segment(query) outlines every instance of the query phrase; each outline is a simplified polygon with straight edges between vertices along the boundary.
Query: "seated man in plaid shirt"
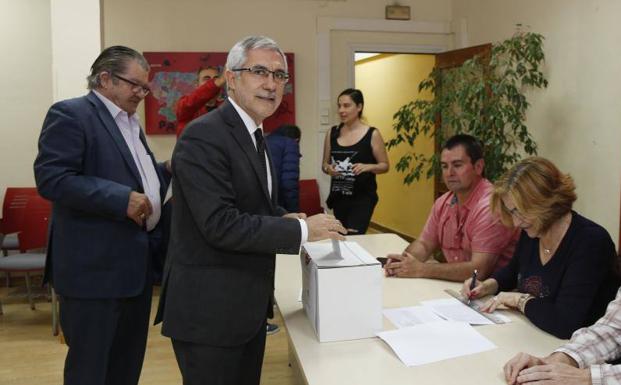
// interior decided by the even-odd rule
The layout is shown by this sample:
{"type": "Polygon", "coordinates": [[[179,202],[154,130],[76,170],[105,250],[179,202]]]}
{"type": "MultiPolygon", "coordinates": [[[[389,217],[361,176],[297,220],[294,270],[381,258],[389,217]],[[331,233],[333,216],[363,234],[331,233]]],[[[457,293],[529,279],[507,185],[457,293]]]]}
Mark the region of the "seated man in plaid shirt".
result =
{"type": "Polygon", "coordinates": [[[621,365],[608,364],[607,362],[615,361],[621,358],[621,288],[615,299],[609,304],[605,315],[593,325],[576,331],[569,342],[544,358],[537,357],[521,352],[504,365],[505,378],[508,384],[585,384],[589,385],[612,384],[621,384],[621,365]]]}

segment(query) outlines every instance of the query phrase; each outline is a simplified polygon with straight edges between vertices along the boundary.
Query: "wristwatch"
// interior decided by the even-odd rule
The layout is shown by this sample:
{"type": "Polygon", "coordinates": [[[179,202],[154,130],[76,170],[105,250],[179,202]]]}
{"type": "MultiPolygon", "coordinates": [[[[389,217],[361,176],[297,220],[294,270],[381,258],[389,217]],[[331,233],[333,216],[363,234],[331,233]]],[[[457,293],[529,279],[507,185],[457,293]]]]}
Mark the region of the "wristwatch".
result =
{"type": "Polygon", "coordinates": [[[527,302],[535,297],[527,293],[525,293],[521,295],[517,303],[517,306],[518,310],[522,313],[524,313],[525,309],[525,306],[527,302]]]}

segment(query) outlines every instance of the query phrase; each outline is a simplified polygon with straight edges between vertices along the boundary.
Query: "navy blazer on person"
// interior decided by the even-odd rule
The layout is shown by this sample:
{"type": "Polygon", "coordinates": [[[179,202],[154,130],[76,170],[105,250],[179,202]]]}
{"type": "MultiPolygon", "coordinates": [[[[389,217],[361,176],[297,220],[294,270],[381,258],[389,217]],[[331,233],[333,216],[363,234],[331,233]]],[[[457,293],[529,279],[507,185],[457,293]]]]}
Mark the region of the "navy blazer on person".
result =
{"type": "Polygon", "coordinates": [[[299,182],[300,154],[298,142],[293,139],[280,134],[276,132],[266,136],[265,141],[267,143],[277,178],[279,187],[278,192],[278,203],[289,212],[295,213],[299,212],[299,182]]]}
{"type": "MultiPolygon", "coordinates": [[[[149,233],[126,216],[130,191],[144,192],[139,172],[128,147],[117,125],[106,107],[93,92],[84,96],[59,102],[51,106],[45,119],[39,140],[39,153],[34,164],[35,179],[39,193],[53,204],[46,264],[46,276],[60,295],[78,298],[118,298],[135,296],[143,291],[150,264],[149,233]]],[[[160,195],[164,198],[170,177],[163,164],[157,165],[141,131],[140,137],[156,168],[161,183],[160,195]]],[[[157,227],[151,233],[157,233],[157,227]]]]}
{"type": "Polygon", "coordinates": [[[230,102],[226,100],[219,108],[192,121],[178,140],[172,157],[173,177],[173,216],[169,250],[164,271],[164,278],[156,323],[163,319],[162,334],[178,340],[213,346],[238,346],[247,342],[265,326],[266,314],[271,313],[276,253],[298,253],[301,240],[301,230],[298,220],[281,216],[287,212],[277,205],[277,180],[273,178],[272,197],[268,192],[266,177],[262,177],[258,154],[248,131],[239,115],[230,102]]]}

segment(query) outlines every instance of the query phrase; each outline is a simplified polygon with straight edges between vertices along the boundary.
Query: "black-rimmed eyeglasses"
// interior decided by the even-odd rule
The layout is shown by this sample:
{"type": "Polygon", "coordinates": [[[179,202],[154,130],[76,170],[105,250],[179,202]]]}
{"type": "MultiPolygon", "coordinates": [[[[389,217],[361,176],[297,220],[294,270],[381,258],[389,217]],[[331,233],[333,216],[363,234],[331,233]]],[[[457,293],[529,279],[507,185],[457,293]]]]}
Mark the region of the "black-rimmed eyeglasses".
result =
{"type": "Polygon", "coordinates": [[[259,65],[257,65],[247,68],[240,68],[232,69],[233,72],[237,72],[246,71],[254,76],[266,80],[272,73],[273,78],[276,83],[283,84],[287,83],[290,77],[288,73],[282,70],[278,70],[272,71],[263,66],[259,65]]]}
{"type": "Polygon", "coordinates": [[[115,73],[112,73],[112,76],[117,78],[133,86],[131,87],[132,92],[137,93],[142,92],[145,96],[149,94],[151,92],[150,88],[136,82],[123,77],[115,73]]]}

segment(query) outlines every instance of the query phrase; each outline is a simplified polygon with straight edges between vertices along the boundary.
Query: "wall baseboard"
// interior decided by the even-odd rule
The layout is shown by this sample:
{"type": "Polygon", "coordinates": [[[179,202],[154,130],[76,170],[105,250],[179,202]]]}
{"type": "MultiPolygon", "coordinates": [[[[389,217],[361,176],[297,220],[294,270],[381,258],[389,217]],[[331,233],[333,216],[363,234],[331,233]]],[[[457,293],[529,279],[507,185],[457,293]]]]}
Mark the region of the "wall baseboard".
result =
{"type": "Polygon", "coordinates": [[[369,225],[370,228],[379,232],[386,233],[393,233],[398,235],[402,238],[409,242],[413,242],[415,238],[411,236],[395,230],[384,226],[375,222],[371,221],[369,225]]]}

